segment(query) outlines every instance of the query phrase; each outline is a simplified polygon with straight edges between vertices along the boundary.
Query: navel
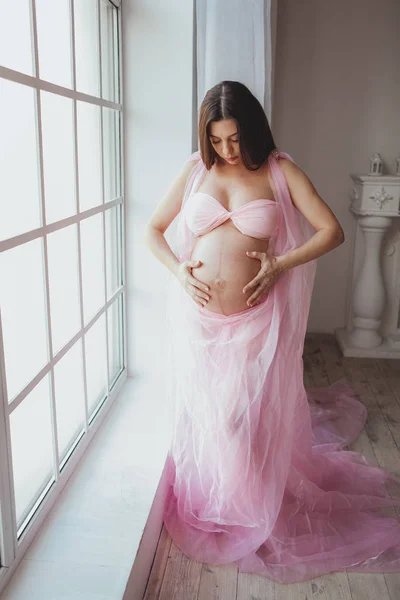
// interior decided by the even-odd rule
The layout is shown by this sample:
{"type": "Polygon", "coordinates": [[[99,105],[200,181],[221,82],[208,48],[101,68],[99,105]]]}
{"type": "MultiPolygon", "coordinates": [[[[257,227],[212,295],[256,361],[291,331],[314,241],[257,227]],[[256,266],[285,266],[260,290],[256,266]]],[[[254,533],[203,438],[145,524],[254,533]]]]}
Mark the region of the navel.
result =
{"type": "Polygon", "coordinates": [[[215,278],[214,282],[215,286],[219,289],[224,289],[226,286],[226,280],[222,278],[215,278]]]}

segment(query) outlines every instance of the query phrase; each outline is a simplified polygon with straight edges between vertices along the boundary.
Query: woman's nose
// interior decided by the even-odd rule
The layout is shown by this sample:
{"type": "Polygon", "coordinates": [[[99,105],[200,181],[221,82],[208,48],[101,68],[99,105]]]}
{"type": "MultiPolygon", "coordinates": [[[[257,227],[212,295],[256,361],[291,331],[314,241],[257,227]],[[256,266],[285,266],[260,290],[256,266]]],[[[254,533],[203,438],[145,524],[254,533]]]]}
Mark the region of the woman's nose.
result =
{"type": "Polygon", "coordinates": [[[231,156],[232,152],[232,147],[229,145],[227,145],[223,147],[223,152],[225,156],[231,156]]]}

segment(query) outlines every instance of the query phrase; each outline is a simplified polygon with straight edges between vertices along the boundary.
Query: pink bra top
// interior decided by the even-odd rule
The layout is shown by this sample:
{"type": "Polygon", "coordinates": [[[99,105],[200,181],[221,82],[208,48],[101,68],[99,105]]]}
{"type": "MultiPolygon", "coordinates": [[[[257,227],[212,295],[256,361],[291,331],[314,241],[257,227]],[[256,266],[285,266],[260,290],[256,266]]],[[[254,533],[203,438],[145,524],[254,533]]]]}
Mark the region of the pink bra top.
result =
{"type": "Polygon", "coordinates": [[[258,199],[250,201],[231,211],[227,210],[218,200],[204,192],[196,192],[187,199],[184,210],[186,221],[189,228],[195,236],[202,235],[209,232],[229,219],[231,219],[236,228],[243,234],[257,238],[267,238],[273,233],[278,223],[278,207],[279,203],[274,200],[268,199],[258,199]]]}

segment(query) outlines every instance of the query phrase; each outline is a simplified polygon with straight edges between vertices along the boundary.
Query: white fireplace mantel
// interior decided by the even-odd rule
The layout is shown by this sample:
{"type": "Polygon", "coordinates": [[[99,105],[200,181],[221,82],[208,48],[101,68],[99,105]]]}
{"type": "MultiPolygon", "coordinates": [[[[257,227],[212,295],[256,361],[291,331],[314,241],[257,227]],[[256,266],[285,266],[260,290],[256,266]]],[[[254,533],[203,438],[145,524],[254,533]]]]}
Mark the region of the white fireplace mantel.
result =
{"type": "Polygon", "coordinates": [[[347,318],[346,327],[337,329],[335,333],[344,356],[400,358],[400,234],[398,230],[400,223],[400,175],[375,175],[351,174],[352,185],[350,192],[350,210],[355,217],[352,256],[347,307],[347,318]]]}

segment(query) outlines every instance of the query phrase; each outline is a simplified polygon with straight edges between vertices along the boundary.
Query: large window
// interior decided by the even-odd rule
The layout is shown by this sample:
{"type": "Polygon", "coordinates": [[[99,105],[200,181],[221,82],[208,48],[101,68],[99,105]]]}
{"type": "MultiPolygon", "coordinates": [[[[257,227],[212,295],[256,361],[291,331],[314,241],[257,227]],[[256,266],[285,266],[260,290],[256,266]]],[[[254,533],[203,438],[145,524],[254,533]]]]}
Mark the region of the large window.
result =
{"type": "Polygon", "coordinates": [[[65,467],[101,412],[117,383],[125,374],[124,205],[122,183],[122,103],[120,79],[120,3],[115,0],[0,0],[0,380],[0,565],[10,565],[25,531],[34,520],[50,489],[56,487],[65,467]]]}

